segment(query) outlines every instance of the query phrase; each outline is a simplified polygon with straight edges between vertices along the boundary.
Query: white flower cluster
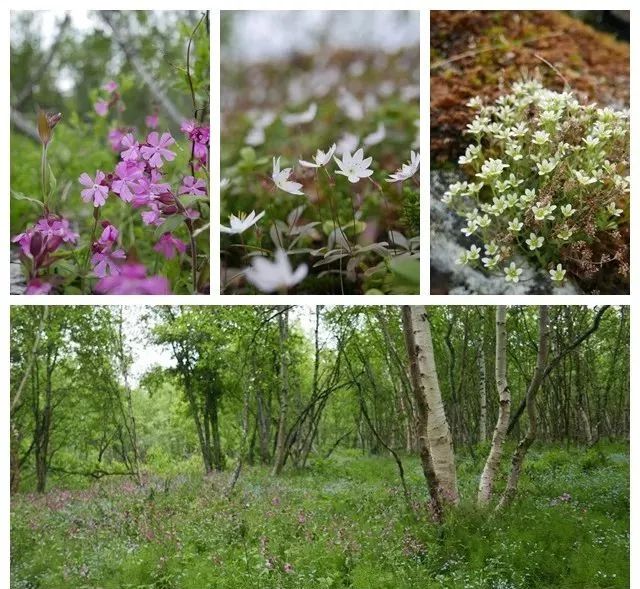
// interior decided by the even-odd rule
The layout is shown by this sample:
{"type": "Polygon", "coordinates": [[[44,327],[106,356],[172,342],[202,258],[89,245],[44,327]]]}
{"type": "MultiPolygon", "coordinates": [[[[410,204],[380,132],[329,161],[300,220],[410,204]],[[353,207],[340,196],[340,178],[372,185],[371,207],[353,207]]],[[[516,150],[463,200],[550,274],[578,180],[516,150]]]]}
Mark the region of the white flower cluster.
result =
{"type": "Polygon", "coordinates": [[[548,272],[554,282],[563,282],[566,272],[558,262],[563,246],[573,241],[588,241],[599,232],[617,230],[620,220],[628,216],[629,168],[629,112],[582,104],[569,92],[559,93],[545,89],[537,80],[515,83],[511,94],[500,96],[493,104],[485,105],[478,96],[466,105],[478,113],[465,132],[474,139],[457,161],[471,179],[450,185],[441,200],[467,221],[461,232],[485,242],[486,257],[480,257],[481,249],[474,245],[464,252],[457,263],[481,265],[489,271],[500,271],[508,282],[518,282],[522,271],[511,259],[516,253],[533,259],[548,272]]]}

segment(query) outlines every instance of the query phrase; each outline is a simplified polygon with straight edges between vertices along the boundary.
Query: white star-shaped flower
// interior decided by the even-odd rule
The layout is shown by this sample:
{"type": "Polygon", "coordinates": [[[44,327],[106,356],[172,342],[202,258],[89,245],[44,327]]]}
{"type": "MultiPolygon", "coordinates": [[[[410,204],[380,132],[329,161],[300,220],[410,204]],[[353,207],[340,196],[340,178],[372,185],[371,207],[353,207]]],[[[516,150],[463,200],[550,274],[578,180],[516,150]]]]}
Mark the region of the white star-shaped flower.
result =
{"type": "Polygon", "coordinates": [[[395,174],[390,175],[386,180],[388,182],[401,182],[406,180],[413,176],[418,170],[420,162],[420,154],[413,151],[411,151],[411,158],[408,164],[402,164],[402,168],[398,169],[395,174]]]}
{"type": "Polygon", "coordinates": [[[372,157],[364,158],[364,153],[362,148],[359,148],[352,156],[348,153],[344,153],[342,160],[334,157],[334,159],[340,169],[336,173],[346,176],[350,182],[356,183],[362,178],[370,177],[373,173],[373,170],[368,169],[372,161],[372,157]]]}
{"type": "Polygon", "coordinates": [[[299,160],[300,165],[304,167],[315,168],[321,167],[326,165],[331,159],[336,150],[336,144],[334,143],[329,149],[326,153],[318,149],[314,158],[315,163],[303,160],[299,160]]]}
{"type": "Polygon", "coordinates": [[[312,103],[304,112],[298,113],[284,114],[281,118],[283,123],[287,126],[295,126],[301,124],[305,124],[311,122],[315,117],[317,113],[317,103],[312,103]]]}
{"type": "Polygon", "coordinates": [[[292,170],[291,168],[286,168],[280,171],[280,157],[277,158],[273,157],[273,165],[272,178],[275,185],[282,190],[288,193],[296,195],[304,195],[304,193],[299,189],[302,188],[302,184],[288,180],[292,170]]]}
{"type": "Polygon", "coordinates": [[[257,256],[253,258],[251,267],[247,268],[244,272],[246,279],[260,291],[269,293],[281,290],[287,290],[299,283],[305,278],[308,272],[308,268],[306,264],[300,265],[294,272],[287,254],[284,250],[278,249],[275,254],[275,259],[273,262],[263,256],[257,256]]]}
{"type": "Polygon", "coordinates": [[[239,217],[230,214],[229,219],[230,227],[222,226],[221,224],[220,230],[222,233],[235,234],[240,234],[255,224],[265,215],[265,211],[261,212],[257,216],[253,210],[250,214],[245,216],[241,213],[239,217]]]}

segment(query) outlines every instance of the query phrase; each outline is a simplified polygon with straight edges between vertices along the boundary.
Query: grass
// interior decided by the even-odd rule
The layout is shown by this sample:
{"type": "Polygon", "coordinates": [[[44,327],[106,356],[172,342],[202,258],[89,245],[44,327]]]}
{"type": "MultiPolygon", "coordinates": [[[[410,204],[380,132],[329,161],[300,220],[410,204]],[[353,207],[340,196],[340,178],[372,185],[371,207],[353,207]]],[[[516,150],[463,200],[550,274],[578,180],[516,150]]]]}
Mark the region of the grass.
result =
{"type": "Polygon", "coordinates": [[[420,514],[416,520],[407,514],[393,461],[385,457],[364,457],[351,450],[313,464],[311,468],[273,479],[267,468],[254,467],[244,470],[231,501],[224,498],[229,473],[203,478],[194,472],[166,477],[148,474],[140,488],[129,481],[111,481],[72,491],[55,490],[43,496],[22,495],[13,499],[11,522],[11,588],[17,588],[242,589],[344,588],[407,589],[455,588],[484,589],[584,589],[629,587],[629,447],[609,444],[596,450],[552,446],[532,451],[523,476],[521,491],[512,510],[500,516],[476,510],[472,501],[484,453],[479,449],[457,461],[463,501],[439,529],[428,521],[421,468],[415,457],[404,458],[410,486],[420,514]]]}

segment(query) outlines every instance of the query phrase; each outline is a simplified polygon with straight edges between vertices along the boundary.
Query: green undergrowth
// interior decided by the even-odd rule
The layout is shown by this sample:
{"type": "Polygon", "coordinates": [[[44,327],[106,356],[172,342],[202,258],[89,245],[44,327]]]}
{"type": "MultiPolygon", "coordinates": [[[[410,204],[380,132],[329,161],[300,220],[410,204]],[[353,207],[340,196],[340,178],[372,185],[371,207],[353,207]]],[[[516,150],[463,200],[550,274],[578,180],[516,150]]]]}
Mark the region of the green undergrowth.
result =
{"type": "Polygon", "coordinates": [[[230,501],[223,496],[231,473],[215,474],[205,478],[193,473],[146,474],[140,487],[129,481],[108,481],[74,491],[54,490],[43,496],[20,495],[11,502],[11,587],[17,589],[59,588],[188,589],[287,589],[300,588],[451,589],[629,588],[629,453],[626,445],[604,445],[590,449],[534,446],[529,455],[515,504],[504,514],[477,510],[472,502],[487,447],[458,452],[458,471],[463,499],[458,509],[449,512],[440,528],[430,522],[420,464],[414,456],[402,458],[418,517],[409,514],[399,485],[395,463],[389,457],[360,455],[356,450],[334,453],[329,460],[317,460],[303,471],[287,471],[280,479],[271,477],[268,467],[248,467],[243,471],[230,501]]]}

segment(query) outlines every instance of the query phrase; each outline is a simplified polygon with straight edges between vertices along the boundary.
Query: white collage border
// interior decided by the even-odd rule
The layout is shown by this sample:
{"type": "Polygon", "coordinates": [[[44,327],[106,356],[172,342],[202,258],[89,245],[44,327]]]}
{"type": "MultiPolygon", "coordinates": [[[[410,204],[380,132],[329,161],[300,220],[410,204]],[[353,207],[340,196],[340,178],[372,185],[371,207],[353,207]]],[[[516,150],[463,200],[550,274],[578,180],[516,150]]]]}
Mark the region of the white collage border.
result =
{"type": "MultiPolygon", "coordinates": [[[[213,131],[211,145],[211,259],[212,295],[126,296],[106,296],[96,297],[84,295],[28,296],[9,295],[9,256],[7,251],[0,259],[0,275],[5,277],[5,286],[0,292],[0,331],[4,333],[0,349],[6,370],[3,391],[9,391],[9,364],[10,306],[25,304],[71,305],[75,304],[134,305],[190,304],[195,305],[329,304],[388,305],[416,304],[435,305],[491,304],[524,305],[597,305],[602,304],[631,305],[631,563],[638,560],[638,486],[640,476],[635,469],[639,435],[635,423],[638,403],[635,398],[640,389],[640,311],[636,312],[640,268],[638,239],[631,238],[631,295],[429,295],[429,176],[429,156],[422,158],[420,173],[421,187],[421,295],[368,296],[352,295],[219,295],[219,225],[220,133],[220,58],[220,10],[420,10],[420,120],[420,150],[429,153],[429,110],[430,98],[429,69],[430,10],[591,10],[610,9],[631,10],[631,193],[640,180],[638,157],[640,150],[640,136],[635,130],[639,111],[637,94],[640,42],[637,16],[630,0],[604,3],[591,0],[553,2],[546,0],[523,2],[516,6],[514,1],[450,0],[446,1],[410,0],[383,1],[327,0],[318,4],[302,0],[218,0],[214,2],[187,3],[178,8],[186,10],[210,10],[211,38],[211,127],[213,131]]],[[[92,0],[51,3],[28,0],[10,1],[1,13],[4,46],[0,58],[3,111],[0,126],[5,148],[0,163],[0,181],[5,189],[1,192],[0,229],[3,244],[9,243],[10,157],[20,157],[10,152],[10,10],[176,10],[177,4],[166,0],[98,3],[92,0]]],[[[2,477],[0,522],[0,588],[9,586],[9,512],[9,411],[1,411],[0,416],[0,472],[2,477]]],[[[640,205],[631,206],[631,227],[640,227],[640,205]]],[[[640,587],[640,567],[632,566],[632,586],[640,587]]],[[[5,406],[10,402],[6,394],[5,406]]]]}

